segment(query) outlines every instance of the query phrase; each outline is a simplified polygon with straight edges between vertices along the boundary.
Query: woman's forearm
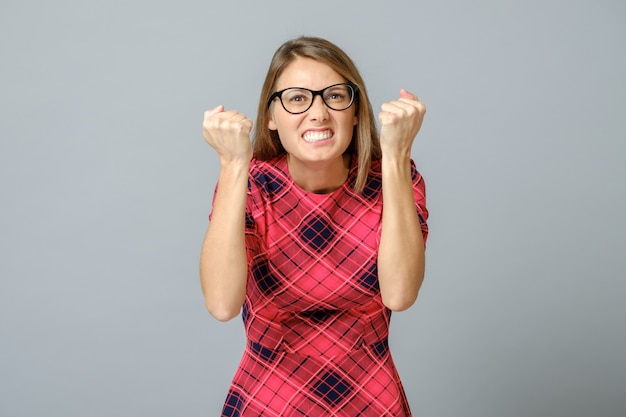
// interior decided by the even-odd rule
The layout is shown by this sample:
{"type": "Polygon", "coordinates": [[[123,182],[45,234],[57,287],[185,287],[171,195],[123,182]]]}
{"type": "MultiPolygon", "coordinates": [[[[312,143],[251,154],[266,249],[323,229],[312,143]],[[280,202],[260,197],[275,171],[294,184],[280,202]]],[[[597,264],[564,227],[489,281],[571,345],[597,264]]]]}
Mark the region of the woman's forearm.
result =
{"type": "Polygon", "coordinates": [[[425,267],[424,242],[413,194],[411,174],[410,156],[398,157],[387,157],[383,153],[382,169],[383,210],[381,240],[379,248],[378,261],[378,270],[380,290],[384,304],[393,311],[400,311],[409,308],[415,301],[423,280],[425,267]]]}
{"type": "Polygon", "coordinates": [[[249,165],[232,163],[228,165],[222,165],[219,176],[217,193],[214,200],[212,216],[202,247],[200,263],[200,277],[207,308],[212,315],[219,320],[226,321],[238,315],[245,297],[247,274],[247,258],[245,244],[245,213],[248,173],[249,165]]]}

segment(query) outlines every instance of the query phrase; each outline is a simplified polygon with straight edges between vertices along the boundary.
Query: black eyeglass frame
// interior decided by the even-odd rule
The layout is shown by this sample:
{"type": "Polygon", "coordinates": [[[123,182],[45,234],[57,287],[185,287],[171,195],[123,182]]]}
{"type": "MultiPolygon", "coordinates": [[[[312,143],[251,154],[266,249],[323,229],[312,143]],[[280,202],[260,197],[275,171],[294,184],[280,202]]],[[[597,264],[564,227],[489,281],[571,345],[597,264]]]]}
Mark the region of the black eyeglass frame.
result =
{"type": "Polygon", "coordinates": [[[302,114],[310,109],[317,95],[319,95],[326,106],[332,110],[339,111],[346,110],[352,106],[357,99],[358,93],[358,86],[352,83],[339,83],[326,87],[321,90],[313,90],[301,87],[290,87],[273,93],[268,99],[267,106],[269,107],[274,99],[278,97],[284,110],[291,114],[302,114]],[[297,112],[290,112],[285,106],[282,100],[282,95],[286,90],[299,89],[308,91],[312,93],[311,101],[308,107],[304,110],[297,112]],[[347,86],[352,90],[352,96],[349,104],[345,107],[341,109],[336,109],[330,106],[326,102],[322,93],[331,88],[344,85],[347,86]]]}

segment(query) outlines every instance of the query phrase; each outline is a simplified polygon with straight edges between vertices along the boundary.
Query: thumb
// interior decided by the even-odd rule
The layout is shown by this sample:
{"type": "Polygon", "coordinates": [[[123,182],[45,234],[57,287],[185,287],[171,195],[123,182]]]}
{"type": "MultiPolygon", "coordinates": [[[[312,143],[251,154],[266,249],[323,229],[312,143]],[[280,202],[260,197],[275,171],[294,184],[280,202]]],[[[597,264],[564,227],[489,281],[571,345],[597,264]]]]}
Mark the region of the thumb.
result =
{"type": "Polygon", "coordinates": [[[408,99],[413,100],[418,100],[417,96],[410,92],[404,89],[401,89],[400,92],[400,98],[408,99]]]}
{"type": "Polygon", "coordinates": [[[210,116],[224,111],[224,107],[223,105],[219,105],[214,108],[206,111],[205,113],[205,117],[208,116],[210,116]]]}

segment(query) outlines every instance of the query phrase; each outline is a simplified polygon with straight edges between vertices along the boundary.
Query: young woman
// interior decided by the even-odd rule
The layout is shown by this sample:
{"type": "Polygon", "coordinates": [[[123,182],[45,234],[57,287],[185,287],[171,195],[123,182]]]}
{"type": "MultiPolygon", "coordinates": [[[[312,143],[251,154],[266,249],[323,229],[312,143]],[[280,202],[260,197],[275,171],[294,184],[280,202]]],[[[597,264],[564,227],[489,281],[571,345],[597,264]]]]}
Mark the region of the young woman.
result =
{"type": "Polygon", "coordinates": [[[224,405],[222,416],[410,416],[410,410],[387,344],[391,311],[405,310],[415,302],[424,274],[424,247],[428,232],[424,182],[411,159],[411,146],[424,118],[425,106],[411,93],[401,89],[397,100],[383,104],[379,116],[380,137],[364,83],[352,60],[339,47],[321,38],[302,37],[285,42],[274,54],[261,93],[253,144],[250,140],[253,122],[244,115],[220,106],[204,113],[203,136],[219,155],[220,169],[210,222],[201,253],[200,274],[208,311],[219,320],[228,320],[242,313],[248,343],[224,405]]]}

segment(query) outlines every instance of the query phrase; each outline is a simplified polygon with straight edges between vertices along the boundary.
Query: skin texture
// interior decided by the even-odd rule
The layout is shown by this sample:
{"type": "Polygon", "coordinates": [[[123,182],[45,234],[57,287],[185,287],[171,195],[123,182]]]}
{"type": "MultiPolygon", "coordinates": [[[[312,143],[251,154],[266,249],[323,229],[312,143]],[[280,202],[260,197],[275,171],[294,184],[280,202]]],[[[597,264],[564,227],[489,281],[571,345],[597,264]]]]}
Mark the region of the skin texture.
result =
{"type": "MultiPolygon", "coordinates": [[[[320,96],[317,96],[309,110],[302,114],[294,115],[285,111],[277,98],[270,107],[271,117],[267,127],[271,130],[278,130],[281,142],[288,154],[288,163],[291,176],[300,187],[311,192],[330,192],[342,185],[347,176],[349,159],[343,156],[352,139],[353,127],[357,122],[354,105],[344,111],[336,111],[329,108],[324,104],[320,96]],[[310,143],[302,139],[307,132],[332,132],[332,136],[327,140],[310,143]]],[[[276,88],[278,90],[291,87],[303,87],[316,90],[347,81],[325,64],[306,58],[296,58],[285,70],[279,79],[276,88]]]]}
{"type": "MultiPolygon", "coordinates": [[[[226,321],[238,315],[244,300],[247,275],[247,262],[244,238],[244,222],[248,169],[252,154],[250,135],[253,124],[250,119],[234,110],[225,111],[224,106],[218,106],[204,113],[203,133],[205,140],[218,153],[220,161],[219,186],[215,197],[212,218],[206,234],[201,253],[200,266],[201,283],[208,310],[217,320],[226,321]]],[[[384,206],[378,260],[379,284],[383,301],[390,310],[400,311],[410,307],[415,301],[424,276],[424,244],[413,197],[410,163],[412,143],[421,126],[426,109],[415,95],[401,89],[398,98],[382,105],[379,113],[384,206]]],[[[340,187],[347,179],[349,158],[343,155],[350,142],[354,125],[358,122],[353,107],[343,111],[334,111],[325,106],[320,97],[316,97],[312,107],[302,114],[294,115],[287,113],[276,99],[270,106],[271,117],[267,128],[278,131],[283,146],[286,150],[289,169],[294,181],[305,190],[316,193],[328,193],[340,187]],[[326,140],[313,143],[304,139],[309,131],[331,132],[326,140]]],[[[306,58],[296,58],[284,71],[277,81],[276,90],[292,87],[302,87],[317,90],[346,81],[326,64],[306,58]]]]}
{"type": "Polygon", "coordinates": [[[219,188],[215,196],[212,219],[207,231],[201,251],[200,268],[201,282],[207,308],[217,320],[226,321],[238,315],[244,300],[247,275],[247,262],[244,238],[245,232],[244,221],[249,164],[252,156],[250,136],[253,122],[245,116],[233,110],[225,111],[222,105],[205,112],[203,127],[204,138],[218,153],[220,161],[220,170],[218,180],[219,188]]]}
{"type": "Polygon", "coordinates": [[[379,282],[383,301],[388,308],[395,311],[401,311],[408,308],[415,302],[420,287],[423,281],[425,264],[423,239],[413,197],[410,167],[410,156],[412,143],[421,126],[426,109],[423,103],[419,102],[417,96],[405,90],[400,90],[400,97],[396,100],[382,105],[379,119],[381,126],[381,133],[380,137],[382,150],[383,224],[378,259],[379,282]]]}

